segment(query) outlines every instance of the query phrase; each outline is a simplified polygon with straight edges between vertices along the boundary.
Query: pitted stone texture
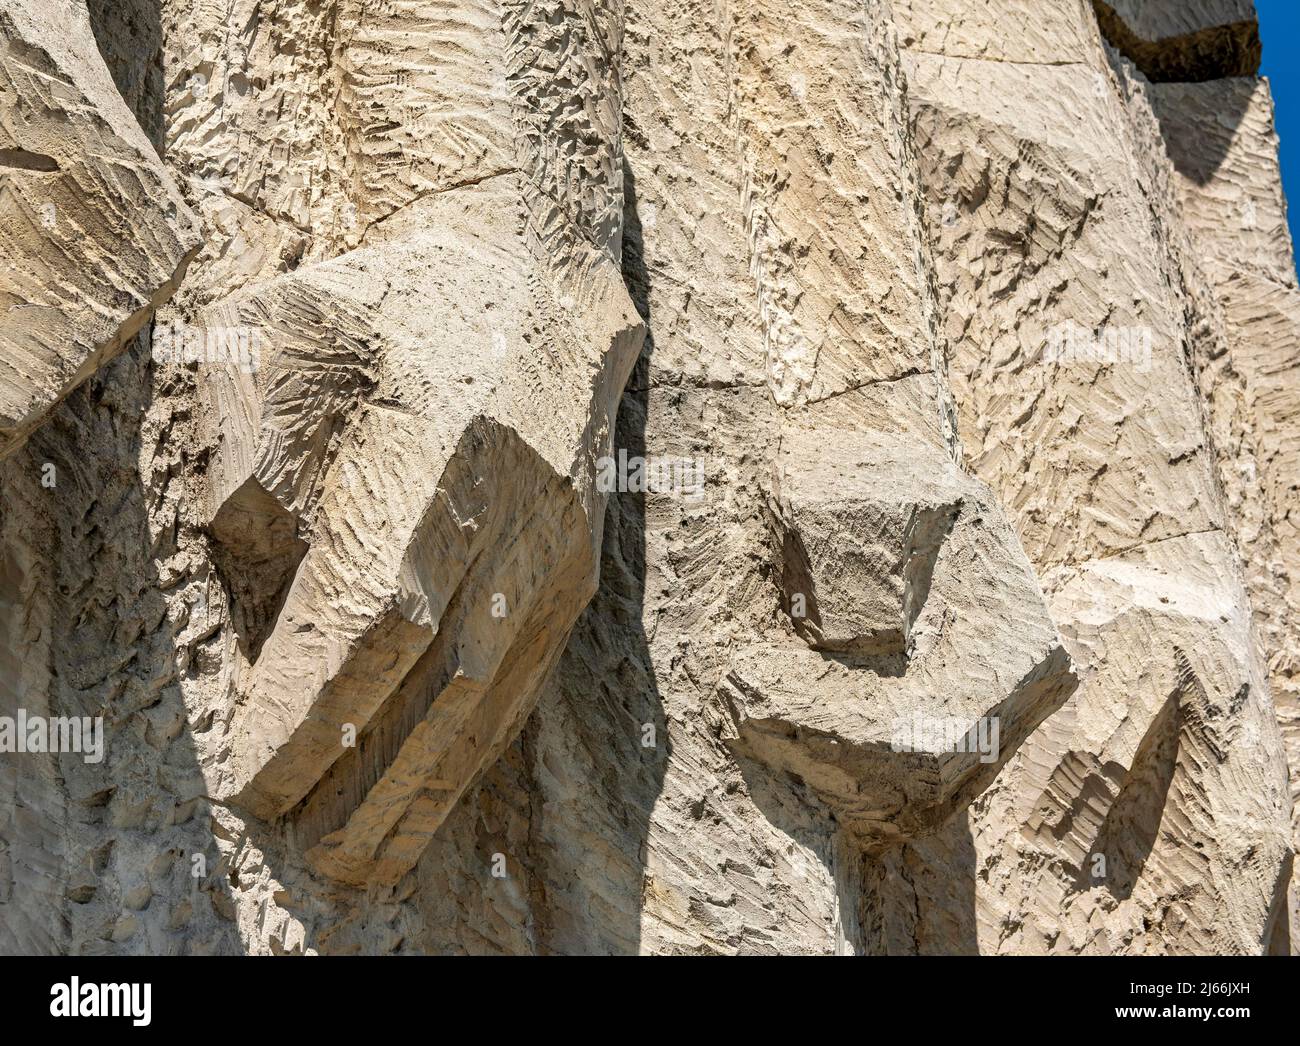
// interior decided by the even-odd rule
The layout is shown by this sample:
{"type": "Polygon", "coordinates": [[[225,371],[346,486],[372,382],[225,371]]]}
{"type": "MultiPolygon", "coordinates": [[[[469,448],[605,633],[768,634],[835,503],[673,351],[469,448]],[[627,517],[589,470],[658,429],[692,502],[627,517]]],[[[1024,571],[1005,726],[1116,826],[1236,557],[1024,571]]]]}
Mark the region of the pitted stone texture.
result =
{"type": "Polygon", "coordinates": [[[964,4],[948,0],[890,0],[893,16],[898,28],[900,45],[907,50],[992,61],[1058,64],[1079,62],[1096,51],[1096,27],[1079,18],[1079,0],[1009,0],[1005,2],[964,4]]]}
{"type": "Polygon", "coordinates": [[[992,867],[984,941],[988,950],[1089,952],[1258,953],[1273,949],[1291,856],[1287,814],[1290,804],[1268,689],[1252,651],[1250,611],[1239,585],[1222,576],[1227,540],[1212,533],[1155,544],[1053,579],[1052,609],[1083,678],[1076,696],[1025,745],[990,795],[989,815],[977,833],[976,849],[992,867]],[[998,914],[1022,906],[1033,894],[1054,899],[1057,915],[1033,918],[1004,937],[994,930],[998,914]],[[1160,934],[1152,936],[1145,925],[1152,912],[1165,912],[1160,934]],[[1123,691],[1125,703],[1108,698],[1123,691]]]}

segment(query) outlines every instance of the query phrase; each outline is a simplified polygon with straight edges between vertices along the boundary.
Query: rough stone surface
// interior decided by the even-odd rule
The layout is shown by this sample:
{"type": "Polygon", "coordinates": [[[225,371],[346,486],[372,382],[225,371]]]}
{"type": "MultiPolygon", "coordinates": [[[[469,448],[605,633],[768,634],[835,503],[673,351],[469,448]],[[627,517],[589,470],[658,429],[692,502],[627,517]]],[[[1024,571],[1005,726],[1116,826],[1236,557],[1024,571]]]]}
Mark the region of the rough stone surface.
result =
{"type": "Polygon", "coordinates": [[[1300,950],[1300,900],[1291,884],[1300,762],[1297,601],[1300,306],[1252,3],[1053,0],[619,0],[65,2],[72,31],[51,43],[24,0],[2,0],[0,231],[31,264],[0,286],[60,318],[43,327],[11,308],[0,350],[0,388],[40,388],[0,424],[0,715],[103,717],[104,759],[63,751],[0,754],[0,951],[31,953],[1255,953],[1300,950]],[[68,242],[40,224],[36,196],[56,182],[99,215],[68,242]],[[55,77],[28,78],[38,44],[55,77]],[[39,374],[23,339],[46,338],[39,374]]]}
{"type": "Polygon", "coordinates": [[[84,4],[64,0],[53,4],[13,1],[0,10],[0,252],[5,264],[0,276],[0,458],[9,455],[64,397],[120,351],[174,291],[200,242],[198,226],[112,81],[97,47],[84,4]]]}
{"type": "MultiPolygon", "coordinates": [[[[1293,804],[1300,793],[1300,667],[1295,639],[1300,619],[1300,448],[1291,437],[1300,416],[1300,300],[1278,164],[1272,105],[1266,82],[1252,78],[1234,78],[1207,83],[1155,85],[1150,98],[1176,175],[1173,180],[1194,254],[1200,260],[1209,297],[1222,311],[1213,352],[1219,361],[1205,366],[1215,391],[1206,394],[1213,410],[1225,418],[1215,442],[1243,556],[1254,617],[1292,773],[1293,804]],[[1230,133],[1219,113],[1233,113],[1234,128],[1230,133]]],[[[1293,884],[1292,935],[1300,935],[1299,900],[1293,884]]]]}

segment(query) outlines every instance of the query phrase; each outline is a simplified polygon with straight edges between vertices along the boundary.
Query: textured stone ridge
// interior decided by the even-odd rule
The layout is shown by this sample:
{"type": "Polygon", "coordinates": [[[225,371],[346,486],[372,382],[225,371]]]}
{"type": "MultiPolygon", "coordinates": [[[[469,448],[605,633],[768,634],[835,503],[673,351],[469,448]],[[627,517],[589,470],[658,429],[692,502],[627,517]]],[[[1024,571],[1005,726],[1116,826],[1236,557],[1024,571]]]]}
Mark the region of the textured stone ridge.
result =
{"type": "MultiPolygon", "coordinates": [[[[248,579],[247,560],[275,564],[261,587],[234,597],[246,627],[228,773],[217,794],[264,820],[288,816],[292,838],[314,870],[352,884],[394,883],[409,870],[465,789],[518,733],[577,615],[595,592],[605,499],[596,486],[597,461],[609,456],[616,405],[641,345],[642,327],[614,260],[621,243],[618,90],[610,69],[601,76],[590,52],[617,24],[591,29],[594,10],[577,4],[560,33],[531,7],[510,13],[498,28],[469,23],[478,53],[506,52],[489,98],[470,85],[442,88],[475,112],[476,126],[496,143],[491,171],[467,182],[421,191],[372,221],[361,246],[235,293],[203,311],[204,329],[253,330],[269,348],[253,372],[212,367],[200,392],[218,448],[209,507],[232,593],[248,579]],[[556,82],[573,76],[583,108],[553,110],[556,82]],[[516,69],[531,47],[552,54],[556,66],[516,69]]],[[[399,123],[411,106],[384,94],[370,104],[399,123]]]]}
{"type": "Polygon", "coordinates": [[[52,5],[15,0],[0,9],[0,252],[6,264],[0,275],[0,458],[9,454],[64,397],[120,351],[174,291],[199,245],[198,226],[114,85],[96,45],[84,4],[65,2],[52,5]]]}
{"type": "MultiPolygon", "coordinates": [[[[782,442],[780,471],[783,483],[785,605],[791,609],[807,591],[806,614],[814,649],[763,643],[739,650],[720,685],[735,722],[730,734],[746,754],[807,783],[855,835],[874,849],[933,832],[991,782],[1004,759],[1074,691],[1077,681],[1027,560],[989,492],[937,452],[909,442],[821,429],[817,435],[837,447],[835,460],[821,458],[809,434],[782,442]],[[955,751],[942,749],[925,726],[953,722],[975,742],[955,751]],[[790,570],[791,549],[808,550],[819,570],[790,570]]],[[[800,626],[799,610],[790,609],[796,631],[800,626]]]]}
{"type": "Polygon", "coordinates": [[[0,715],[103,717],[104,760],[61,751],[0,757],[0,951],[26,954],[549,953],[1163,954],[1300,952],[1300,895],[1292,881],[1300,784],[1300,300],[1254,9],[1249,0],[408,0],[0,1],[0,419],[0,715]]]}

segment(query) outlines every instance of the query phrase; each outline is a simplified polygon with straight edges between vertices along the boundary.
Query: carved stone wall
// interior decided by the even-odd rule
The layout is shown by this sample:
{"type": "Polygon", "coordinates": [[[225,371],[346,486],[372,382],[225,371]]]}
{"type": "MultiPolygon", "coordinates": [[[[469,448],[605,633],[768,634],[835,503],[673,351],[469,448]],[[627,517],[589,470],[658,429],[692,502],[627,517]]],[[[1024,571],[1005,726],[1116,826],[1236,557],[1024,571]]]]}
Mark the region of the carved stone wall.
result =
{"type": "Polygon", "coordinates": [[[676,4],[597,0],[54,0],[66,32],[27,0],[0,0],[0,395],[0,716],[102,723],[102,759],[70,750],[0,753],[0,951],[29,953],[1263,953],[1300,949],[1300,902],[1290,885],[1300,764],[1299,597],[1300,308],[1257,26],[1250,0],[684,0],[676,4]]]}

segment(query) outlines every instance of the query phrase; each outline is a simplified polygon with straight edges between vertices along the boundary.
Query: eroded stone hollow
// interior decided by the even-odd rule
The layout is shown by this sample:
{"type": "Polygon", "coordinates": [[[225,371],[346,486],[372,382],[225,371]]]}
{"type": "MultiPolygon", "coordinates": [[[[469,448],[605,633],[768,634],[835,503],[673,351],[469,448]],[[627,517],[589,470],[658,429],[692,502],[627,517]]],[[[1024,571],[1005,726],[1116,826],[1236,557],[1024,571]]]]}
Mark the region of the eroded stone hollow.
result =
{"type": "Polygon", "coordinates": [[[0,715],[103,717],[106,758],[30,752],[0,761],[0,951],[28,953],[1277,953],[1294,949],[1300,911],[1292,880],[1299,739],[1300,307],[1257,20],[1251,0],[402,0],[235,0],[222,6],[151,0],[0,0],[0,715]]]}

